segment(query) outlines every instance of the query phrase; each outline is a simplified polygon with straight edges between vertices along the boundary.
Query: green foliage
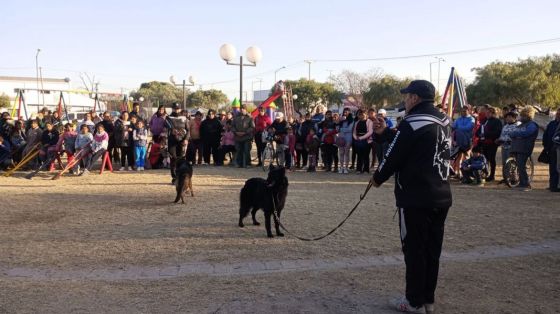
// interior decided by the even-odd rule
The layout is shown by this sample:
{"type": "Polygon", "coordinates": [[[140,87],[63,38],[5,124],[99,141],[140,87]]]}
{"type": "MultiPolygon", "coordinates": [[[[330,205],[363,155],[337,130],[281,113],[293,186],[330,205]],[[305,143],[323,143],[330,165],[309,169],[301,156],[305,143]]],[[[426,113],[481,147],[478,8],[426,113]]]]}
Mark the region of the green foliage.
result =
{"type": "Polygon", "coordinates": [[[217,110],[220,106],[228,103],[229,101],[226,95],[222,91],[214,89],[208,90],[198,90],[188,95],[187,100],[187,106],[192,107],[200,107],[217,110]]]}
{"type": "Polygon", "coordinates": [[[10,100],[9,96],[3,93],[0,96],[0,108],[9,108],[11,104],[10,105],[10,100]]]}
{"type": "MultiPolygon", "coordinates": [[[[287,80],[283,82],[292,88],[292,94],[298,97],[294,102],[294,108],[295,110],[303,113],[311,110],[316,106],[320,104],[326,105],[335,104],[341,104],[343,95],[340,91],[336,90],[332,83],[321,83],[313,80],[301,79],[296,81],[287,80]]],[[[282,98],[278,98],[275,102],[280,110],[283,110],[284,104],[282,98]]],[[[271,94],[274,90],[274,87],[271,88],[271,94]]]]}
{"type": "Polygon", "coordinates": [[[478,74],[472,85],[467,86],[467,98],[471,104],[478,105],[487,103],[496,106],[500,106],[510,103],[517,103],[521,105],[539,105],[551,108],[557,108],[560,104],[560,55],[552,55],[543,57],[523,59],[516,62],[494,62],[483,67],[473,69],[478,74]]]}
{"type": "Polygon", "coordinates": [[[363,95],[363,102],[366,106],[370,107],[374,106],[381,109],[385,104],[394,105],[402,101],[403,97],[400,93],[400,90],[408,85],[411,80],[407,78],[401,79],[391,75],[386,75],[369,83],[368,90],[363,95]]]}
{"type": "MultiPolygon", "coordinates": [[[[138,91],[132,91],[130,95],[136,100],[143,96],[145,100],[151,102],[155,105],[159,103],[160,104],[169,105],[174,102],[182,103],[183,93],[182,88],[176,87],[169,83],[164,82],[152,81],[153,82],[142,83],[138,91]]],[[[188,89],[186,92],[188,93],[188,89]]]]}

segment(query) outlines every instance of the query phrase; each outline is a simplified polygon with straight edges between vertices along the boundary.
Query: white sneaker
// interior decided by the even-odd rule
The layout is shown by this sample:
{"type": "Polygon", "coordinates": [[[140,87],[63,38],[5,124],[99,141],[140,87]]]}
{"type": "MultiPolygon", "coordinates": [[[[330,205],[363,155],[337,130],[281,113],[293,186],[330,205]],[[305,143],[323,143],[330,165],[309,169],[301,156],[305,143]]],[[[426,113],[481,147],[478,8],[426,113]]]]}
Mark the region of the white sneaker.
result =
{"type": "Polygon", "coordinates": [[[344,168],[343,171],[344,174],[348,174],[349,172],[347,168],[344,168]]]}
{"type": "Polygon", "coordinates": [[[125,167],[121,167],[120,166],[119,171],[124,171],[127,169],[125,167]]]}
{"type": "Polygon", "coordinates": [[[338,169],[338,173],[341,174],[343,173],[343,168],[342,167],[338,169]]]}
{"type": "Polygon", "coordinates": [[[434,314],[435,312],[434,304],[433,303],[431,304],[424,304],[425,310],[427,314],[434,314]]]}
{"type": "Polygon", "coordinates": [[[131,171],[133,170],[131,166],[128,166],[128,170],[131,171]]]}
{"type": "Polygon", "coordinates": [[[425,306],[422,306],[418,308],[416,308],[410,305],[409,301],[403,296],[393,301],[392,304],[395,308],[396,310],[400,312],[411,313],[415,313],[426,314],[424,307],[425,306]]]}

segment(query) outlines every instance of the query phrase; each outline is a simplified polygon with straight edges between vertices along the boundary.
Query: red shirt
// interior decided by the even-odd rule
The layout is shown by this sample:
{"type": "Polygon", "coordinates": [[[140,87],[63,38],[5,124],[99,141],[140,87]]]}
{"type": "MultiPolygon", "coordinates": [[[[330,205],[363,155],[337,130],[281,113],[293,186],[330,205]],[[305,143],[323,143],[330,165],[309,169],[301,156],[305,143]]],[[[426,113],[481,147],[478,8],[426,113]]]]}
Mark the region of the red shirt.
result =
{"type": "Polygon", "coordinates": [[[271,118],[267,115],[266,114],[262,116],[260,114],[255,117],[255,131],[258,132],[262,132],[267,129],[266,128],[272,124],[272,122],[271,118]]]}

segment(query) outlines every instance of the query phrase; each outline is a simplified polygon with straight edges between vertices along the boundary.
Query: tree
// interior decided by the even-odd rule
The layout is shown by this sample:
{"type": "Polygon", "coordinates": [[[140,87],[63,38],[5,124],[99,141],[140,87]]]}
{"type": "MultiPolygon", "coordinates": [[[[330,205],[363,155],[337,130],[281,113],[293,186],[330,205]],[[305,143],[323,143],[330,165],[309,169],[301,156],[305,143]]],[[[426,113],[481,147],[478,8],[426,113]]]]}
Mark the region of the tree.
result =
{"type": "Polygon", "coordinates": [[[9,108],[10,106],[11,105],[9,96],[3,93],[0,96],[0,108],[9,108]]]}
{"type": "Polygon", "coordinates": [[[169,83],[164,82],[152,81],[153,82],[142,83],[138,91],[133,91],[129,94],[135,99],[142,97],[147,101],[154,103],[154,105],[158,103],[160,104],[169,105],[174,102],[183,103],[183,95],[182,88],[175,87],[169,83]]]}
{"type": "Polygon", "coordinates": [[[217,110],[220,106],[228,103],[229,101],[226,95],[222,91],[214,89],[208,90],[198,90],[188,95],[187,100],[187,105],[190,107],[200,107],[217,110]]]}
{"type": "Polygon", "coordinates": [[[379,108],[383,107],[388,104],[393,105],[399,103],[403,98],[400,92],[400,89],[405,88],[411,80],[407,78],[401,79],[391,75],[386,75],[369,83],[368,89],[363,96],[363,101],[366,106],[375,106],[379,108]]]}
{"type": "Polygon", "coordinates": [[[351,97],[355,101],[357,106],[360,107],[363,105],[363,95],[369,88],[369,84],[374,81],[379,80],[382,76],[382,69],[376,68],[363,73],[353,72],[355,71],[345,70],[337,75],[332,75],[328,78],[334,85],[336,89],[341,91],[347,95],[347,97],[351,97]]]}
{"type": "MultiPolygon", "coordinates": [[[[320,104],[326,105],[333,104],[342,104],[343,93],[336,89],[332,83],[320,83],[313,80],[301,79],[300,80],[294,81],[289,80],[284,82],[286,86],[290,86],[292,89],[292,94],[297,96],[297,100],[294,101],[294,109],[299,112],[307,112],[313,110],[314,107],[320,104]]],[[[282,98],[278,98],[275,102],[279,108],[284,108],[284,103],[282,98]]],[[[270,93],[274,92],[274,88],[273,86],[270,93]]]]}
{"type": "Polygon", "coordinates": [[[521,105],[539,105],[551,108],[557,108],[560,104],[560,55],[549,56],[524,59],[517,62],[494,62],[483,67],[473,69],[477,74],[474,82],[467,87],[467,98],[471,104],[479,105],[486,103],[496,106],[500,106],[509,103],[517,103],[521,105]]]}

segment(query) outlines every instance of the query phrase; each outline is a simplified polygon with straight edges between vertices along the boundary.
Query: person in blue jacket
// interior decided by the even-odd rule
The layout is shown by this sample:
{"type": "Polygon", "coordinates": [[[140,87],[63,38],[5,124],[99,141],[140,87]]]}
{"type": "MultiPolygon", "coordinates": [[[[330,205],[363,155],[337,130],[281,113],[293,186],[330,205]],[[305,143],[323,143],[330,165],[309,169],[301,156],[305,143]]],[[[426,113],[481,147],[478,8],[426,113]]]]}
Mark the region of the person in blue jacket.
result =
{"type": "Polygon", "coordinates": [[[535,113],[535,109],[529,106],[528,106],[520,111],[520,120],[521,124],[513,131],[509,134],[512,141],[510,152],[515,155],[519,171],[519,178],[520,182],[518,188],[524,191],[529,191],[531,188],[526,168],[526,164],[528,159],[532,154],[539,130],[537,123],[533,121],[535,113]]]}
{"type": "Polygon", "coordinates": [[[467,184],[475,183],[481,187],[484,183],[484,179],[482,179],[482,174],[488,172],[487,167],[487,161],[484,155],[481,154],[482,150],[480,146],[476,146],[478,147],[473,148],[471,157],[463,162],[461,166],[461,171],[463,175],[462,183],[467,184]]]}

